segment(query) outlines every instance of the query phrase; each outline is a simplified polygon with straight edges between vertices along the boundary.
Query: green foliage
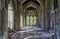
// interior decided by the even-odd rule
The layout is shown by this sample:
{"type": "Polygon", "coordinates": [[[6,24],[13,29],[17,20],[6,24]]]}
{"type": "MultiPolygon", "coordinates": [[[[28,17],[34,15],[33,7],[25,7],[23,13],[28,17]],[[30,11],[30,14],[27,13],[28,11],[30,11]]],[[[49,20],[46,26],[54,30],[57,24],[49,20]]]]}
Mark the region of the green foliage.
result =
{"type": "Polygon", "coordinates": [[[29,25],[35,25],[36,23],[36,17],[34,16],[35,17],[29,16],[31,17],[26,20],[28,26],[29,25]]]}

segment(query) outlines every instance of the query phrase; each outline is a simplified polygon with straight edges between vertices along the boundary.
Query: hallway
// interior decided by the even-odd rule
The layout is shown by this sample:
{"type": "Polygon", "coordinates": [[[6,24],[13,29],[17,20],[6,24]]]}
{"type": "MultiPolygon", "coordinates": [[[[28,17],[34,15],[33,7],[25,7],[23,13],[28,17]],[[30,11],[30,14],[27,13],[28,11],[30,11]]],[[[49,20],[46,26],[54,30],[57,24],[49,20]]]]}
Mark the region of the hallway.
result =
{"type": "Polygon", "coordinates": [[[60,0],[0,0],[0,39],[60,39],[59,36],[60,38],[60,0]]]}

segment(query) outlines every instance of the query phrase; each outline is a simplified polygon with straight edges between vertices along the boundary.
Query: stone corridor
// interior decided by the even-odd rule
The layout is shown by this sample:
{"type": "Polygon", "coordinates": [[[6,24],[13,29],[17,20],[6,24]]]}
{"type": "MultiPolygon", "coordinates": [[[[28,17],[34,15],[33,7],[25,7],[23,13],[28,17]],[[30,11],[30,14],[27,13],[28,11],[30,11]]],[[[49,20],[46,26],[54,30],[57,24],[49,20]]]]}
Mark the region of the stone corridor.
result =
{"type": "Polygon", "coordinates": [[[60,0],[0,0],[0,39],[60,39],[60,0]]]}

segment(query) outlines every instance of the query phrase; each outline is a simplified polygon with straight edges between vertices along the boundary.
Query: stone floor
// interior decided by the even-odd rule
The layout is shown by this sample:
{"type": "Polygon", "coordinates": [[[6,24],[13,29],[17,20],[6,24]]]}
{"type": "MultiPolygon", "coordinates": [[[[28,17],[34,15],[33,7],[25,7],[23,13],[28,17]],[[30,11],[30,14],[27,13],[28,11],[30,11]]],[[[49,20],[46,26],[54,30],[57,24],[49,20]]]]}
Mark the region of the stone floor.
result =
{"type": "Polygon", "coordinates": [[[43,32],[43,30],[41,28],[40,30],[36,28],[35,29],[31,29],[20,31],[16,32],[15,34],[11,35],[11,39],[54,39],[54,36],[53,38],[54,34],[54,33],[43,32]]]}
{"type": "Polygon", "coordinates": [[[10,37],[12,37],[12,39],[53,39],[53,34],[55,33],[49,33],[36,31],[30,31],[26,32],[22,31],[22,32],[19,31],[10,37]]]}

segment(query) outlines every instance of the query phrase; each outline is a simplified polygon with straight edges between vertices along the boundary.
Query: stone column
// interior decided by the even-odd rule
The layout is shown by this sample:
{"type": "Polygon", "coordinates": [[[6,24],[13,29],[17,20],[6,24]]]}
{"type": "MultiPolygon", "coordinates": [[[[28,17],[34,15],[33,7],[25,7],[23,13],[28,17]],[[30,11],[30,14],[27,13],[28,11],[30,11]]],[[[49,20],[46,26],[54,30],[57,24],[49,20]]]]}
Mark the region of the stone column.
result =
{"type": "Polygon", "coordinates": [[[2,22],[3,34],[3,39],[9,39],[7,38],[8,34],[8,14],[7,9],[3,8],[2,15],[2,22]]]}
{"type": "Polygon", "coordinates": [[[49,10],[50,4],[50,0],[46,0],[45,3],[45,13],[44,22],[44,26],[45,24],[44,29],[45,31],[49,31],[50,24],[49,21],[50,17],[49,19],[49,12],[50,14],[49,10]]]}
{"type": "MultiPolygon", "coordinates": [[[[59,14],[59,20],[60,18],[60,0],[58,0],[58,4],[59,14]]],[[[60,24],[60,21],[59,22],[60,24]]]]}
{"type": "Polygon", "coordinates": [[[0,39],[8,39],[8,11],[7,13],[8,10],[8,6],[7,8],[8,3],[7,0],[0,0],[0,39]],[[5,4],[5,2],[6,2],[6,3],[5,4]]]}
{"type": "Polygon", "coordinates": [[[1,22],[2,18],[1,20],[2,16],[1,18],[2,9],[1,4],[2,6],[1,1],[1,0],[0,1],[0,39],[4,38],[2,36],[2,31],[1,26],[2,28],[1,24],[2,24],[1,22]]]}
{"type": "Polygon", "coordinates": [[[24,16],[22,8],[22,3],[20,7],[21,11],[19,12],[21,12],[20,15],[20,27],[22,31],[22,28],[24,25],[23,26],[24,22],[24,16]]]}
{"type": "MultiPolygon", "coordinates": [[[[54,4],[54,0],[51,0],[51,7],[50,18],[50,24],[51,30],[56,30],[55,19],[55,15],[54,4]]],[[[56,7],[56,6],[55,5],[55,7],[56,7]]]]}
{"type": "Polygon", "coordinates": [[[58,24],[57,35],[58,33],[57,38],[58,39],[60,39],[60,0],[58,0],[58,24]]]}
{"type": "Polygon", "coordinates": [[[60,0],[58,0],[58,21],[59,25],[57,26],[60,26],[60,0]]]}
{"type": "Polygon", "coordinates": [[[37,10],[37,13],[36,14],[38,18],[38,22],[37,20],[38,24],[38,26],[42,29],[43,29],[42,20],[43,16],[42,18],[42,9],[40,5],[37,10]]]}
{"type": "Polygon", "coordinates": [[[42,29],[45,30],[45,3],[42,9],[42,14],[41,18],[42,22],[42,29]]]}
{"type": "Polygon", "coordinates": [[[19,31],[20,29],[20,5],[19,1],[15,0],[13,0],[13,4],[14,12],[14,29],[15,31],[19,31]]]}

